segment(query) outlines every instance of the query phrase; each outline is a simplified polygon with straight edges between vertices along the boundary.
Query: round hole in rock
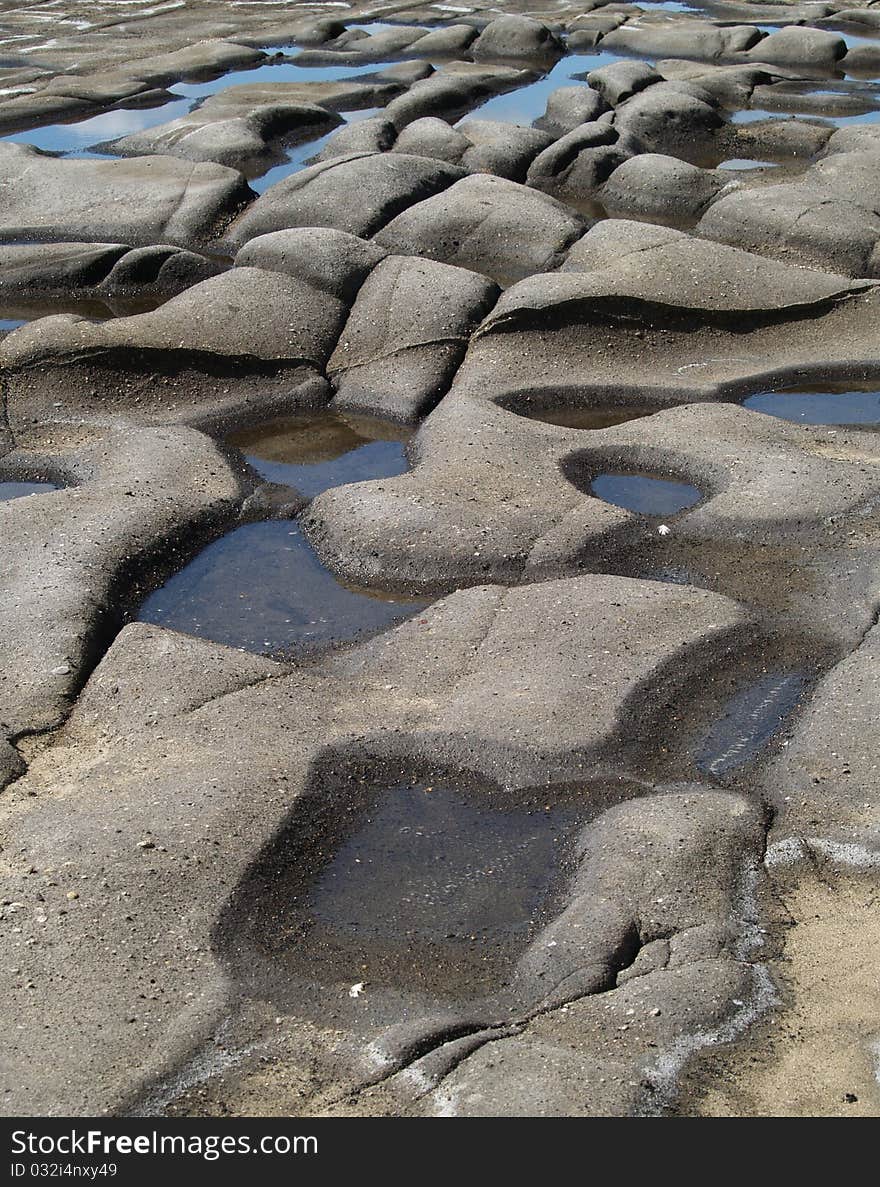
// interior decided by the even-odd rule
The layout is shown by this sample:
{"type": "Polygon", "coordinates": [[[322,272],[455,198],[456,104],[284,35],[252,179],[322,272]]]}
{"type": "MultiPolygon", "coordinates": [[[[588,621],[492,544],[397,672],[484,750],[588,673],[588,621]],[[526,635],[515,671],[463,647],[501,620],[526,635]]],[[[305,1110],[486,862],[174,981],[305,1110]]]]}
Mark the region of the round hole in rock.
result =
{"type": "Polygon", "coordinates": [[[671,516],[697,503],[702,497],[700,490],[694,486],[686,483],[653,477],[644,474],[607,472],[599,475],[592,479],[589,487],[590,493],[604,501],[643,515],[671,516]]]}
{"type": "Polygon", "coordinates": [[[0,501],[9,501],[36,494],[45,493],[59,489],[56,484],[42,481],[0,481],[0,501]]]}
{"type": "Polygon", "coordinates": [[[757,393],[742,401],[743,407],[796,423],[822,425],[880,425],[880,391],[877,387],[877,380],[873,380],[861,387],[853,381],[827,381],[821,384],[800,386],[757,393]]]}
{"type": "Polygon", "coordinates": [[[485,788],[465,790],[447,782],[381,782],[354,788],[343,798],[332,788],[302,799],[282,833],[264,851],[236,891],[218,928],[217,943],[241,983],[284,1006],[325,1017],[333,1009],[360,1017],[386,995],[414,997],[426,1004],[477,996],[498,987],[540,928],[559,911],[570,876],[575,837],[585,821],[585,811],[571,802],[547,808],[547,790],[515,797],[485,788]],[[347,988],[360,981],[370,988],[362,1001],[349,1002],[347,988]]]}
{"type": "Polygon", "coordinates": [[[652,415],[661,409],[642,405],[608,404],[586,406],[574,403],[575,396],[572,401],[554,402],[541,395],[518,394],[501,398],[497,402],[498,406],[519,416],[565,428],[584,430],[600,430],[652,415]]]}
{"type": "Polygon", "coordinates": [[[143,602],[137,619],[237,648],[267,654],[328,646],[386,629],[424,607],[428,603],[370,594],[345,587],[322,565],[294,520],[274,520],[240,526],[212,543],[143,602]]]}
{"type": "Polygon", "coordinates": [[[347,418],[324,411],[317,414],[300,414],[275,419],[250,428],[238,430],[227,437],[227,443],[240,450],[253,468],[268,481],[293,486],[309,499],[334,486],[403,474],[409,469],[404,449],[411,432],[375,418],[347,418]]]}

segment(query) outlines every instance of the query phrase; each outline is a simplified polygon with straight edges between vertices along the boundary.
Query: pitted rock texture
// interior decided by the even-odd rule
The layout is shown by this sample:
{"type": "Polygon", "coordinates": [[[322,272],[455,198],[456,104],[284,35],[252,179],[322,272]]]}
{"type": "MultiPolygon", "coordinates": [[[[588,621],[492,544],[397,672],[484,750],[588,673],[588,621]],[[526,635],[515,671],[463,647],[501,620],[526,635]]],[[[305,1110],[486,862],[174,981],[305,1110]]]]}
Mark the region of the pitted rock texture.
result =
{"type": "Polygon", "coordinates": [[[0,716],[1,978],[13,1021],[1,1086],[12,1115],[604,1115],[880,1111],[871,1061],[876,1045],[877,744],[880,224],[880,17],[873,9],[715,0],[705,13],[619,4],[457,11],[284,5],[69,3],[7,7],[0,32],[0,381],[0,526],[4,534],[0,716]],[[247,651],[220,645],[227,605],[250,617],[247,651]],[[299,642],[277,651],[268,623],[298,616],[299,642]],[[152,625],[169,608],[197,637],[152,625]],[[337,631],[343,600],[364,617],[337,631]]]}

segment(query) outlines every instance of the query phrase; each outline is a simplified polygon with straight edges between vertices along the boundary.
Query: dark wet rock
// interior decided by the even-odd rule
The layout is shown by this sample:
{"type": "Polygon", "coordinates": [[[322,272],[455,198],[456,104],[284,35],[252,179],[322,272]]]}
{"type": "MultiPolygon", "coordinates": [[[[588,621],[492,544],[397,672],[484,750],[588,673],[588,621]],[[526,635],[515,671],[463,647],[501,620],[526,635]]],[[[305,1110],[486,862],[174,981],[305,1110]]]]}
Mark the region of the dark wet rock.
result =
{"type": "Polygon", "coordinates": [[[570,244],[583,230],[585,220],[559,202],[528,187],[495,176],[479,174],[461,180],[445,192],[409,208],[390,223],[376,236],[377,242],[395,252],[423,256],[484,273],[503,283],[557,266],[570,244]]]}
{"type": "Polygon", "coordinates": [[[461,157],[461,164],[471,173],[488,173],[516,181],[524,180],[529,166],[536,155],[552,143],[552,138],[547,132],[496,121],[474,119],[459,124],[458,129],[469,141],[469,145],[461,157]]]}
{"type": "Polygon", "coordinates": [[[462,176],[463,171],[440,161],[399,153],[385,153],[334,158],[298,172],[270,187],[231,228],[229,241],[239,244],[258,235],[291,227],[324,226],[362,236],[372,235],[406,208],[442,191],[462,176]]]}
{"type": "Polygon", "coordinates": [[[592,121],[609,109],[602,96],[590,86],[580,85],[559,87],[549,95],[544,113],[534,122],[534,126],[558,137],[564,135],[582,124],[592,121]]]}
{"type": "Polygon", "coordinates": [[[164,243],[185,246],[209,242],[251,194],[240,173],[215,164],[194,164],[163,156],[128,160],[60,159],[43,154],[26,144],[0,144],[0,172],[5,198],[0,218],[0,233],[7,239],[114,242],[137,244],[164,243]]]}
{"type": "Polygon", "coordinates": [[[237,267],[193,287],[149,313],[95,323],[70,314],[36,320],[3,340],[0,356],[7,375],[7,412],[10,422],[22,427],[40,418],[50,421],[84,418],[97,423],[117,422],[214,424],[254,401],[266,414],[323,401],[327,387],[320,375],[348,311],[343,301],[292,276],[255,268],[237,267]]]}
{"type": "Polygon", "coordinates": [[[434,117],[423,117],[412,122],[402,129],[394,144],[394,151],[445,161],[451,164],[460,164],[463,155],[471,146],[471,142],[461,130],[454,128],[444,120],[434,117]]]}
{"type": "Polygon", "coordinates": [[[284,273],[349,304],[353,301],[358,289],[371,270],[386,257],[387,252],[377,244],[334,229],[317,227],[305,227],[274,232],[251,239],[240,249],[236,257],[236,265],[284,273]]]}
{"type": "Polygon", "coordinates": [[[123,137],[104,146],[112,155],[133,156],[156,153],[194,161],[211,161],[245,170],[272,159],[272,145],[281,142],[290,144],[313,139],[325,134],[342,123],[342,117],[313,104],[279,102],[246,110],[244,114],[236,114],[237,107],[228,103],[212,106],[210,99],[193,112],[163,125],[123,137]]]}
{"type": "Polygon", "coordinates": [[[527,184],[574,206],[592,198],[614,170],[627,158],[628,154],[620,143],[617,131],[609,125],[595,123],[585,125],[558,139],[533,161],[527,175],[527,184]]]}
{"type": "Polygon", "coordinates": [[[244,487],[210,440],[191,430],[175,428],[93,434],[55,430],[45,445],[39,437],[4,460],[5,467],[36,466],[76,484],[35,498],[0,503],[3,533],[10,554],[2,576],[3,661],[0,682],[0,720],[5,737],[46,728],[63,717],[75,692],[84,682],[124,597],[130,597],[134,578],[151,574],[159,545],[173,538],[205,536],[232,517],[244,487]]]}
{"type": "Polygon", "coordinates": [[[388,103],[384,114],[399,130],[416,120],[428,116],[437,116],[450,120],[457,119],[493,96],[515,89],[534,78],[528,71],[508,67],[469,63],[450,63],[427,79],[415,83],[406,93],[388,103]]]}
{"type": "Polygon", "coordinates": [[[880,220],[873,195],[880,173],[880,153],[856,151],[831,155],[811,167],[799,182],[731,193],[718,200],[703,217],[698,228],[701,235],[765,254],[855,276],[880,276],[875,247],[880,236],[880,220]]]}
{"type": "Polygon", "coordinates": [[[602,40],[602,50],[623,51],[650,58],[665,57],[712,61],[745,51],[760,42],[760,32],[752,26],[714,26],[703,21],[677,21],[670,25],[629,24],[608,33],[602,40]]]}
{"type": "Polygon", "coordinates": [[[821,69],[832,68],[847,52],[846,42],[841,36],[827,31],[790,26],[771,33],[750,49],[749,56],[756,61],[787,66],[805,66],[821,69]]]}
{"type": "Polygon", "coordinates": [[[169,246],[134,248],[119,244],[54,243],[56,244],[0,245],[0,290],[8,293],[71,293],[86,295],[174,294],[221,271],[220,264],[204,256],[169,246]]]}
{"type": "Polygon", "coordinates": [[[587,76],[589,84],[612,106],[616,106],[651,85],[663,81],[663,75],[645,62],[621,60],[592,71],[587,76]]]}
{"type": "MultiPolygon", "coordinates": [[[[391,122],[380,116],[345,124],[330,138],[321,150],[309,159],[309,165],[338,157],[364,153],[384,152],[392,148],[395,142],[396,130],[391,122]]],[[[416,155],[433,155],[424,153],[416,155]]]]}
{"type": "Polygon", "coordinates": [[[643,151],[673,155],[691,163],[699,164],[711,153],[723,121],[718,112],[706,102],[676,88],[684,84],[658,83],[623,103],[616,109],[615,126],[622,140],[641,147],[643,151]]]}
{"type": "Polygon", "coordinates": [[[521,15],[502,15],[491,21],[482,31],[470,47],[470,53],[474,60],[480,62],[525,60],[532,61],[541,61],[560,56],[564,50],[560,39],[543,23],[521,15]]]}
{"type": "Polygon", "coordinates": [[[618,166],[603,185],[599,197],[606,210],[632,216],[639,216],[677,223],[698,220],[706,208],[732,180],[722,173],[700,168],[673,157],[644,152],[630,158],[618,166]]]}
{"type": "Polygon", "coordinates": [[[471,333],[492,307],[498,294],[497,286],[471,271],[410,256],[391,256],[377,265],[363,285],[326,369],[337,393],[333,405],[344,411],[373,415],[396,421],[412,422],[427,412],[442,396],[464,354],[471,333]]]}

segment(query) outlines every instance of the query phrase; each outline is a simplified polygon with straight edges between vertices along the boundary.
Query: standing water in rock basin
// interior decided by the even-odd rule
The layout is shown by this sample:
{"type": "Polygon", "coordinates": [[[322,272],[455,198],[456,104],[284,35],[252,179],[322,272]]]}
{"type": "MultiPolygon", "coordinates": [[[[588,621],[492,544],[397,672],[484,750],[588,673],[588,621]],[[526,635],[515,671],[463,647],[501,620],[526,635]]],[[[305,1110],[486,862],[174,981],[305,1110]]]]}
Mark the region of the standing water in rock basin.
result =
{"type": "MultiPolygon", "coordinates": [[[[9,1015],[0,1086],[10,1116],[215,1118],[282,1118],[503,1116],[878,1115],[875,921],[879,865],[880,453],[880,18],[872,7],[678,0],[484,9],[424,4],[380,12],[339,4],[65,2],[6,7],[0,29],[0,463],[0,851],[0,977],[9,1015]]],[[[459,1131],[419,1130],[421,1162],[459,1131]]],[[[322,1156],[353,1152],[362,1178],[366,1149],[343,1140],[322,1156]]]]}

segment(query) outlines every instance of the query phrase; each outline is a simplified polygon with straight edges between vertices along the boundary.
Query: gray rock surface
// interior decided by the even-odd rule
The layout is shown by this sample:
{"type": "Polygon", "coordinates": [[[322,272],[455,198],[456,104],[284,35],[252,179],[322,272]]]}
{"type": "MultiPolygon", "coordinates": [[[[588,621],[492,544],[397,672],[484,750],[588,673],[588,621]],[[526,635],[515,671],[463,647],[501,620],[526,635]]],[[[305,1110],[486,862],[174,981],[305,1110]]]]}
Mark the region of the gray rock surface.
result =
{"type": "Polygon", "coordinates": [[[44,240],[102,242],[125,242],[137,245],[159,243],[188,246],[208,243],[250,197],[250,190],[239,173],[215,164],[192,164],[168,157],[153,157],[124,160],[63,159],[47,156],[25,144],[0,144],[0,182],[6,195],[0,219],[0,232],[6,240],[44,240]]]}
{"type": "Polygon", "coordinates": [[[376,415],[389,420],[415,422],[440,400],[465,352],[470,335],[494,304],[498,287],[474,272],[411,256],[391,256],[378,263],[361,288],[327,369],[336,391],[334,406],[346,411],[376,415]]]}
{"type": "Polygon", "coordinates": [[[0,344],[0,360],[6,372],[7,416],[11,425],[24,427],[38,420],[108,422],[215,424],[254,403],[268,412],[321,401],[327,389],[321,375],[348,310],[344,301],[287,274],[242,266],[198,284],[151,312],[96,323],[71,314],[44,318],[19,329],[0,344]]]}
{"type": "Polygon", "coordinates": [[[584,228],[584,220],[562,204],[527,187],[490,175],[474,175],[458,182],[443,193],[411,207],[387,224],[375,238],[378,243],[397,253],[418,255],[482,272],[503,284],[557,266],[566,250],[584,228]]]}
{"type": "Polygon", "coordinates": [[[228,234],[230,242],[239,245],[256,236],[287,228],[323,226],[361,236],[372,236],[404,209],[438,193],[463,176],[463,171],[443,162],[401,153],[343,156],[309,167],[271,186],[235,223],[228,234]]]}

